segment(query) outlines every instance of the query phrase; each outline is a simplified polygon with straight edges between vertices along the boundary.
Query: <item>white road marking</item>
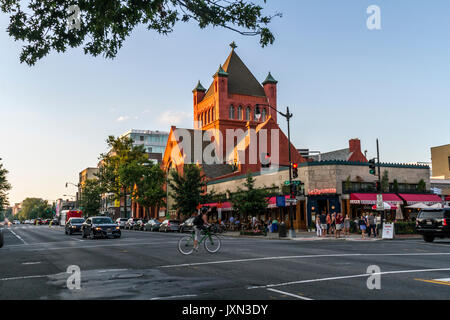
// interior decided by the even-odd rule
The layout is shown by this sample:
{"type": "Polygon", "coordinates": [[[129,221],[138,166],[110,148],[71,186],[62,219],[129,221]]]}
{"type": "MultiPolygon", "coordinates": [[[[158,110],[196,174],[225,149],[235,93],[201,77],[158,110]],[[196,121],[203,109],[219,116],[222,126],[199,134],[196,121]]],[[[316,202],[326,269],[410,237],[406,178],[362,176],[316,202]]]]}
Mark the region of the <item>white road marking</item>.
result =
{"type": "Polygon", "coordinates": [[[158,297],[152,298],[149,300],[158,300],[173,299],[189,297],[197,297],[197,295],[189,294],[187,295],[182,295],[166,297],[158,297]]]}
{"type": "Polygon", "coordinates": [[[126,271],[129,269],[108,269],[104,270],[100,270],[98,271],[99,273],[114,272],[119,272],[126,271]]]}
{"type": "Polygon", "coordinates": [[[385,272],[375,273],[370,273],[354,275],[334,277],[316,279],[306,280],[295,281],[276,284],[272,284],[261,286],[255,286],[249,287],[246,289],[260,289],[276,287],[289,285],[309,283],[326,281],[339,280],[353,278],[364,277],[368,277],[374,275],[402,274],[403,273],[416,273],[433,272],[446,271],[450,271],[450,268],[442,268],[440,269],[431,269],[411,270],[389,271],[385,272]]]}
{"type": "Polygon", "coordinates": [[[8,230],[14,235],[26,245],[28,245],[27,242],[26,242],[18,235],[11,229],[8,230]]]}
{"type": "Polygon", "coordinates": [[[41,262],[26,262],[21,264],[25,265],[32,265],[41,264],[41,262]]]}
{"type": "Polygon", "coordinates": [[[286,292],[280,291],[281,290],[271,289],[270,288],[268,289],[267,290],[278,293],[280,294],[289,296],[304,300],[312,301],[313,299],[308,298],[301,296],[286,292]]]}
{"type": "Polygon", "coordinates": [[[446,282],[450,282],[450,278],[446,278],[442,279],[432,279],[435,281],[446,282]]]}
{"type": "Polygon", "coordinates": [[[379,256],[419,256],[442,255],[450,255],[450,251],[449,253],[403,253],[381,254],[339,254],[317,255],[312,255],[290,256],[267,257],[255,258],[243,259],[227,260],[215,261],[195,263],[191,263],[174,265],[170,265],[160,266],[160,268],[171,268],[192,266],[209,265],[217,264],[236,263],[242,262],[263,261],[277,260],[296,259],[320,258],[339,257],[344,257],[379,256]]]}
{"type": "Polygon", "coordinates": [[[27,279],[38,278],[42,278],[52,276],[50,275],[35,275],[33,276],[28,276],[16,277],[4,278],[0,278],[0,281],[4,281],[19,280],[27,279]]]}

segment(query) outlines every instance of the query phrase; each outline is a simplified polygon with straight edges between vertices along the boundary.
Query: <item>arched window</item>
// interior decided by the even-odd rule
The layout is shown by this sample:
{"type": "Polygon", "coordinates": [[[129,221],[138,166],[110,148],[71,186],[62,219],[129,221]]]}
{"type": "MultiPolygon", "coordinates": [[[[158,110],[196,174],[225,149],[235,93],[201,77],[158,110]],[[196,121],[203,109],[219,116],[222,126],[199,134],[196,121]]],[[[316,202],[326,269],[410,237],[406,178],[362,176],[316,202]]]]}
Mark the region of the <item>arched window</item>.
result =
{"type": "Polygon", "coordinates": [[[214,107],[210,110],[212,110],[211,114],[213,114],[211,116],[211,120],[214,121],[215,121],[215,108],[214,107]]]}
{"type": "Polygon", "coordinates": [[[235,110],[234,106],[230,106],[229,114],[229,118],[231,119],[235,119],[235,110]]]}
{"type": "Polygon", "coordinates": [[[209,109],[207,114],[208,120],[207,119],[208,122],[209,124],[211,121],[211,114],[209,109]]]}
{"type": "Polygon", "coordinates": [[[249,107],[247,107],[246,110],[245,120],[248,121],[250,121],[251,115],[251,108],[249,107]]]}
{"type": "Polygon", "coordinates": [[[239,106],[238,109],[237,113],[238,111],[237,118],[238,120],[242,120],[243,118],[243,107],[241,106],[239,106]]]}
{"type": "Polygon", "coordinates": [[[261,112],[262,112],[262,117],[261,118],[263,122],[266,121],[266,117],[267,115],[266,110],[264,107],[261,112]]]}

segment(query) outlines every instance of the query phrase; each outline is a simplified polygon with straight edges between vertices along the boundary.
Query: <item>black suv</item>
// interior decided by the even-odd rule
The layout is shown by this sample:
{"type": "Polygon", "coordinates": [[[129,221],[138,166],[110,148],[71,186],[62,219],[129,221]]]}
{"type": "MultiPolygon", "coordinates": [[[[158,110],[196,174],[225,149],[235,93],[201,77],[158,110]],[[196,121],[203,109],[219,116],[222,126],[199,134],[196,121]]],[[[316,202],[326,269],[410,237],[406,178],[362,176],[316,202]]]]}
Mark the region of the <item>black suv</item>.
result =
{"type": "Polygon", "coordinates": [[[416,227],[417,233],[421,234],[426,242],[433,242],[435,238],[450,238],[450,208],[446,208],[444,209],[428,210],[424,210],[420,212],[417,218],[416,223],[416,227]]]}
{"type": "Polygon", "coordinates": [[[86,221],[82,218],[70,218],[67,222],[65,226],[65,232],[66,236],[67,234],[71,235],[76,232],[81,232],[81,230],[82,224],[86,221]]]}

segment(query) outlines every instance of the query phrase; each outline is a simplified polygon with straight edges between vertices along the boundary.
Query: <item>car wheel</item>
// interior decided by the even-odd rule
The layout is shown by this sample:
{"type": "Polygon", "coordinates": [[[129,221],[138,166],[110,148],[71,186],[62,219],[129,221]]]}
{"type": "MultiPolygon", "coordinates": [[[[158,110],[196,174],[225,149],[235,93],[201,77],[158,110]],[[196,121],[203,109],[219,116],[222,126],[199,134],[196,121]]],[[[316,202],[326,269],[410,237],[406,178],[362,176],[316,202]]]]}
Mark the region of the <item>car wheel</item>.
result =
{"type": "Polygon", "coordinates": [[[424,235],[423,238],[425,242],[433,242],[434,240],[434,236],[426,235],[424,235]]]}

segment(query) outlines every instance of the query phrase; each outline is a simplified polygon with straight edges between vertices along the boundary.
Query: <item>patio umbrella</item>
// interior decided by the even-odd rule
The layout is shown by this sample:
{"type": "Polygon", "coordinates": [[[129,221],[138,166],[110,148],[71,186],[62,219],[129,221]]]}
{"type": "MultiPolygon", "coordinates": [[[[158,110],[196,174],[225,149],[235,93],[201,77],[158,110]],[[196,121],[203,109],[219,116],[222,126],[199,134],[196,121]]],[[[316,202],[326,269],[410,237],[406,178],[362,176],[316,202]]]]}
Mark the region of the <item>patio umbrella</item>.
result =
{"type": "Polygon", "coordinates": [[[406,208],[417,209],[425,209],[430,208],[429,206],[423,203],[418,203],[411,205],[406,207],[406,208]]]}
{"type": "Polygon", "coordinates": [[[397,203],[396,218],[396,220],[403,220],[403,215],[401,207],[401,204],[399,203],[397,203]]]}

